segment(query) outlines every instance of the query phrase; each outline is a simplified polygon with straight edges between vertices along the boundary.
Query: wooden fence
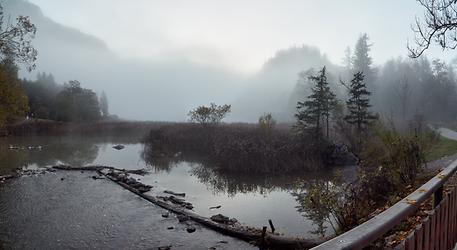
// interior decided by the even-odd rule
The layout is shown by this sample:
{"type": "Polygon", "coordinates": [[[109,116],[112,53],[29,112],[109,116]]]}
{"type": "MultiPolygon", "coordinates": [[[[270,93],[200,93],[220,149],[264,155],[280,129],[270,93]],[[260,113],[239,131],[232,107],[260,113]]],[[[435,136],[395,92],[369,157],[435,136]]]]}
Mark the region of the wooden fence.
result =
{"type": "Polygon", "coordinates": [[[457,170],[457,159],[446,168],[418,189],[388,209],[371,219],[355,228],[312,249],[362,249],[368,246],[377,239],[382,238],[384,234],[399,224],[406,218],[415,213],[422,203],[433,195],[434,199],[434,210],[421,225],[412,232],[397,248],[400,249],[421,249],[440,250],[453,249],[457,240],[457,191],[453,186],[443,199],[443,186],[449,178],[453,176],[457,170]]]}
{"type": "Polygon", "coordinates": [[[454,249],[457,239],[457,193],[455,187],[452,187],[450,191],[429,216],[424,220],[422,224],[415,229],[396,249],[402,249],[433,250],[438,249],[443,250],[454,249]]]}

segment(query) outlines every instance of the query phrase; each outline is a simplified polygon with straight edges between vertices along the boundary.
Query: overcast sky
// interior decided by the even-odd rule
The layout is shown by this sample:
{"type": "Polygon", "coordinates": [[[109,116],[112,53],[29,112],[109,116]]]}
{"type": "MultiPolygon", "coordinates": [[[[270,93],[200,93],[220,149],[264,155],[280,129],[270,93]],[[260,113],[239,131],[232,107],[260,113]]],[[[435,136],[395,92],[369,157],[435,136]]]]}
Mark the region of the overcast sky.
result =
{"type": "MultiPolygon", "coordinates": [[[[377,65],[393,57],[407,56],[406,41],[413,38],[410,26],[416,15],[422,16],[422,10],[415,0],[344,0],[232,0],[228,1],[204,0],[70,0],[28,0],[40,6],[44,14],[58,22],[75,28],[98,37],[105,41],[112,50],[124,57],[140,57],[155,60],[184,59],[205,64],[218,65],[242,72],[253,72],[261,67],[264,61],[273,55],[279,49],[302,44],[318,46],[334,63],[340,63],[346,47],[353,46],[360,33],[367,32],[373,44],[372,55],[377,65]]],[[[454,50],[442,53],[440,49],[435,49],[429,52],[429,57],[439,57],[448,60],[456,55],[454,50]]]]}

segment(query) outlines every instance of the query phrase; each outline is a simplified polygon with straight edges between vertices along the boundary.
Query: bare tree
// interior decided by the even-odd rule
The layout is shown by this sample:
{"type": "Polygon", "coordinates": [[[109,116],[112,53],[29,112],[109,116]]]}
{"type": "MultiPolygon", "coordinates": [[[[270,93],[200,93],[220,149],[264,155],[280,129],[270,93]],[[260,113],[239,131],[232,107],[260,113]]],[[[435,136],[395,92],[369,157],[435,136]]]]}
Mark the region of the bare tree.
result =
{"type": "Polygon", "coordinates": [[[399,85],[396,86],[396,93],[397,93],[401,103],[402,109],[402,116],[405,121],[406,119],[408,109],[409,99],[412,93],[412,90],[410,85],[406,76],[404,76],[403,80],[401,80],[399,85]]]}
{"type": "Polygon", "coordinates": [[[200,106],[192,110],[188,113],[191,122],[196,122],[204,125],[209,124],[213,125],[218,124],[224,119],[231,110],[231,105],[217,105],[214,103],[210,103],[210,106],[200,106]]]}
{"type": "Polygon", "coordinates": [[[415,34],[415,40],[416,46],[412,47],[408,44],[409,56],[413,58],[417,58],[423,54],[430,46],[434,42],[438,43],[443,49],[455,49],[457,46],[457,0],[417,0],[425,9],[424,18],[423,22],[416,17],[416,23],[411,27],[415,34]]]}

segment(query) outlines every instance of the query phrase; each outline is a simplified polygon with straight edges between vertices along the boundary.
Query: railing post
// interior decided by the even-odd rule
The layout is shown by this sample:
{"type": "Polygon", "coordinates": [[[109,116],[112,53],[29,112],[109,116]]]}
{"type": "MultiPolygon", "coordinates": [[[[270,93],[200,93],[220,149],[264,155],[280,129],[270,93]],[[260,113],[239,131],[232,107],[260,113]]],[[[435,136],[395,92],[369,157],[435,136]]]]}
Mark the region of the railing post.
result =
{"type": "Polygon", "coordinates": [[[435,191],[434,196],[434,203],[433,208],[436,208],[440,203],[443,198],[443,185],[441,186],[435,191]]]}

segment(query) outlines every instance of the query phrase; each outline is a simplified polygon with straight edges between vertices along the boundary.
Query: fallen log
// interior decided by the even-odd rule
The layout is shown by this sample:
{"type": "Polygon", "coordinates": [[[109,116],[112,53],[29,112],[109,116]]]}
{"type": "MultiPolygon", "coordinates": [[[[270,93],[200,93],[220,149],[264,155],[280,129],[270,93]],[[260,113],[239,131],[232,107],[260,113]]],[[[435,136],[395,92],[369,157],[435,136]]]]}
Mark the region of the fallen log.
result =
{"type": "Polygon", "coordinates": [[[77,167],[65,165],[57,165],[52,167],[53,169],[71,171],[71,170],[78,171],[96,171],[106,169],[114,169],[113,167],[101,166],[83,166],[77,167]]]}
{"type": "Polygon", "coordinates": [[[1,181],[9,179],[15,178],[18,176],[16,175],[0,175],[0,179],[1,181]]]}
{"type": "MultiPolygon", "coordinates": [[[[262,230],[256,228],[237,226],[232,226],[230,225],[217,223],[208,218],[199,215],[180,206],[174,205],[161,200],[153,196],[142,193],[130,186],[122,182],[117,181],[117,180],[109,175],[102,172],[103,171],[97,171],[119,185],[148,201],[158,206],[168,210],[176,214],[185,216],[194,221],[223,234],[241,239],[248,242],[256,242],[258,245],[262,239],[262,230]]],[[[318,245],[329,239],[308,239],[289,237],[279,235],[266,232],[265,236],[263,238],[265,244],[271,247],[285,249],[308,249],[318,245]]]]}
{"type": "Polygon", "coordinates": [[[75,166],[61,165],[57,165],[52,167],[54,169],[61,170],[65,170],[72,171],[70,170],[79,171],[99,171],[105,169],[113,170],[131,174],[143,175],[147,173],[147,171],[143,169],[131,170],[121,169],[109,166],[98,165],[80,166],[75,166]]]}
{"type": "Polygon", "coordinates": [[[163,191],[164,193],[169,194],[176,196],[178,196],[185,197],[185,193],[178,193],[168,190],[163,191]]]}
{"type": "Polygon", "coordinates": [[[53,166],[54,169],[63,170],[96,171],[101,175],[114,182],[133,193],[154,204],[178,215],[186,217],[211,229],[226,235],[238,238],[245,241],[259,245],[263,241],[263,246],[267,246],[274,249],[308,249],[321,244],[330,238],[314,239],[307,239],[295,237],[289,237],[267,232],[262,236],[262,229],[244,226],[223,224],[215,222],[208,218],[199,215],[189,210],[184,207],[168,203],[159,199],[156,197],[143,193],[137,189],[123,182],[108,174],[103,172],[105,169],[137,174],[141,172],[146,172],[143,170],[131,170],[119,169],[107,166],[94,166],[74,167],[63,165],[56,166],[53,166]]]}

